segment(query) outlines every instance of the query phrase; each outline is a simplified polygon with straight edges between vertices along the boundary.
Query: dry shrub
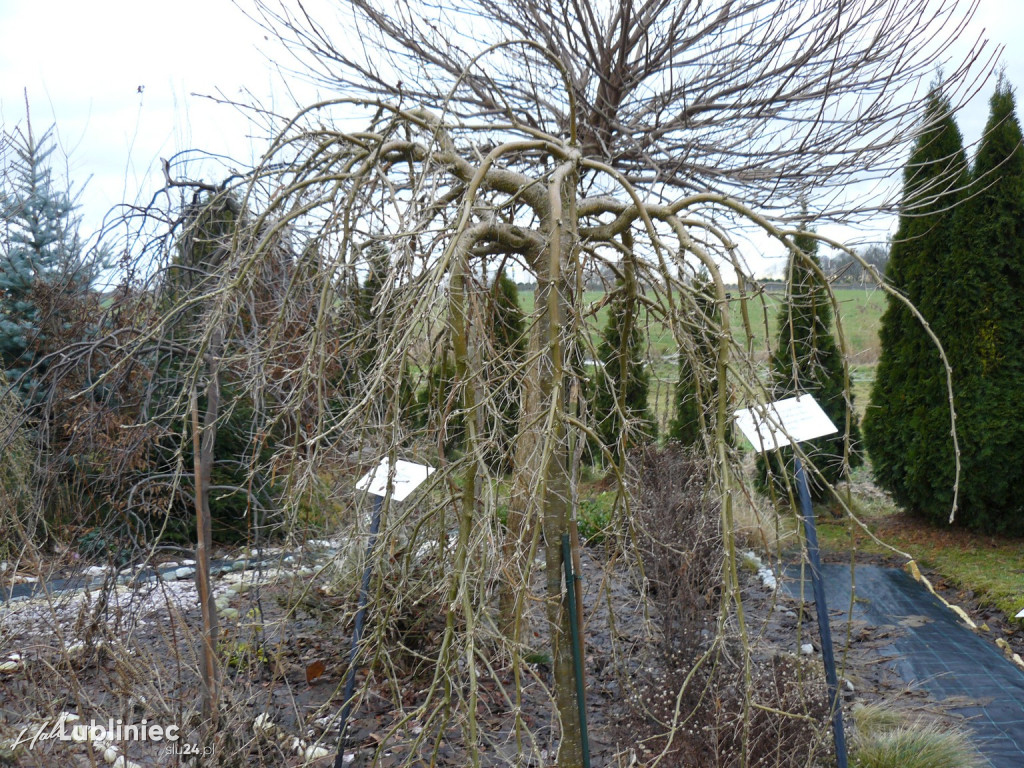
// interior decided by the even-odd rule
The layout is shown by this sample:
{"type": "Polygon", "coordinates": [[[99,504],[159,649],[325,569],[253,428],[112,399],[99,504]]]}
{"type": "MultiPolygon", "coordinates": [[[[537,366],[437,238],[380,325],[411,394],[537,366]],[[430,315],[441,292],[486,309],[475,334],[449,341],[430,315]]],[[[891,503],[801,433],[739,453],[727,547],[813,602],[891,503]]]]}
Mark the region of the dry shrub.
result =
{"type": "Polygon", "coordinates": [[[449,606],[445,573],[451,570],[450,549],[440,543],[445,537],[434,520],[430,520],[417,530],[418,536],[411,538],[405,524],[385,529],[378,538],[374,551],[367,561],[367,538],[354,535],[344,551],[335,558],[330,575],[330,609],[324,616],[336,625],[339,636],[351,637],[365,568],[371,564],[371,579],[364,647],[373,649],[373,660],[385,677],[425,679],[434,673],[449,606]]]}
{"type": "Polygon", "coordinates": [[[690,650],[696,647],[709,612],[716,606],[721,587],[724,556],[718,503],[707,495],[710,463],[674,443],[664,448],[649,448],[640,455],[637,468],[634,495],[638,503],[644,531],[641,548],[650,593],[659,610],[667,653],[677,649],[690,650]]]}
{"type": "Polygon", "coordinates": [[[30,436],[23,422],[21,404],[16,395],[10,390],[5,376],[0,371],[0,562],[17,559],[25,541],[30,540],[35,536],[39,521],[38,514],[39,507],[32,482],[33,460],[30,443],[30,436]]]}
{"type": "Polygon", "coordinates": [[[447,612],[444,572],[446,565],[445,558],[434,548],[418,552],[400,553],[385,564],[374,603],[379,607],[374,618],[378,633],[377,648],[385,650],[390,671],[402,678],[429,679],[438,661],[447,612]]]}
{"type": "Polygon", "coordinates": [[[641,762],[653,761],[661,754],[660,766],[676,766],[782,768],[811,765],[829,753],[827,694],[816,665],[788,654],[754,653],[741,639],[733,621],[719,621],[722,574],[725,559],[718,503],[709,495],[711,463],[674,446],[646,451],[638,461],[635,493],[645,534],[641,549],[660,640],[630,702],[632,714],[624,723],[623,740],[637,745],[641,762]]]}

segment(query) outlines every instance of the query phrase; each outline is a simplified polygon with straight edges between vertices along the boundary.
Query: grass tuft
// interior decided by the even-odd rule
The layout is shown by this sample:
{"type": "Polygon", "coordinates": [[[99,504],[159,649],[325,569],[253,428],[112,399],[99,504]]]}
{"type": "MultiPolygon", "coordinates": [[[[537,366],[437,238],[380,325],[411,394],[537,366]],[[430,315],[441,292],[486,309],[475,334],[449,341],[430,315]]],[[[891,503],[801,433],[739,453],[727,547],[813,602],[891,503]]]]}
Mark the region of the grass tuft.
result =
{"type": "Polygon", "coordinates": [[[852,720],[858,734],[873,734],[886,730],[893,730],[906,725],[906,720],[904,715],[892,707],[884,704],[870,704],[868,705],[855,706],[852,712],[852,720]]]}
{"type": "Polygon", "coordinates": [[[870,705],[856,708],[853,713],[856,735],[853,741],[851,765],[855,768],[975,768],[982,764],[978,755],[971,746],[966,734],[961,730],[929,723],[909,722],[897,711],[884,705],[870,705]]]}

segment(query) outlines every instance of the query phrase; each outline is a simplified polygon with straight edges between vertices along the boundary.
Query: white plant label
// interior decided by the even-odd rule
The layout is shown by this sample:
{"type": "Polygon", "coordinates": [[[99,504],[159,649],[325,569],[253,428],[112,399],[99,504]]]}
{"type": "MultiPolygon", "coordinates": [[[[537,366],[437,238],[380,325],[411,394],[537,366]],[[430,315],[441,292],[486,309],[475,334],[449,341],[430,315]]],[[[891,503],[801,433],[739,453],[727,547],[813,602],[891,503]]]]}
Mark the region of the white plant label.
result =
{"type": "Polygon", "coordinates": [[[1024,618],[1024,610],[1021,610],[1016,616],[1015,618],[1024,618]]]}
{"type": "MultiPolygon", "coordinates": [[[[392,485],[391,500],[399,502],[404,500],[435,471],[433,467],[418,464],[398,459],[395,464],[392,485]]],[[[384,497],[387,493],[390,471],[389,458],[384,458],[381,462],[362,477],[356,484],[357,489],[376,496],[384,497]]]]}
{"type": "Polygon", "coordinates": [[[831,434],[839,431],[811,395],[806,394],[740,410],[735,413],[736,424],[747,439],[758,452],[768,451],[831,434]]]}

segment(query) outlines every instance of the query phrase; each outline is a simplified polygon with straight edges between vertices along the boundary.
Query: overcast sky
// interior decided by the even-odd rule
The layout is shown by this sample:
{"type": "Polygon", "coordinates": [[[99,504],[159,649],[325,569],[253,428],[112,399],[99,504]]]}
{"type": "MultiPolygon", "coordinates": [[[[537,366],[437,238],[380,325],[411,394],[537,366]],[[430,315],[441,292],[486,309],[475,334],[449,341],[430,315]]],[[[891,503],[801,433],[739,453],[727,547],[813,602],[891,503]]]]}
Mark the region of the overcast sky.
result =
{"type": "MultiPolygon", "coordinates": [[[[0,121],[7,130],[24,120],[26,88],[36,131],[55,123],[73,184],[86,187],[81,200],[89,229],[96,226],[104,211],[122,201],[150,195],[160,184],[158,159],[194,147],[232,156],[243,163],[253,157],[243,116],[203,96],[219,94],[244,100],[244,91],[290,112],[273,67],[258,48],[270,49],[263,33],[228,0],[178,0],[172,3],[125,0],[0,0],[0,121]]],[[[981,0],[972,32],[1005,47],[1004,60],[1009,81],[1018,89],[1024,87],[1024,59],[1020,42],[1024,37],[1024,0],[981,0]]],[[[986,119],[990,83],[958,119],[966,142],[976,142],[986,119]]],[[[312,95],[310,88],[292,83],[302,95],[312,95]]],[[[881,221],[880,231],[893,224],[881,221]]]]}

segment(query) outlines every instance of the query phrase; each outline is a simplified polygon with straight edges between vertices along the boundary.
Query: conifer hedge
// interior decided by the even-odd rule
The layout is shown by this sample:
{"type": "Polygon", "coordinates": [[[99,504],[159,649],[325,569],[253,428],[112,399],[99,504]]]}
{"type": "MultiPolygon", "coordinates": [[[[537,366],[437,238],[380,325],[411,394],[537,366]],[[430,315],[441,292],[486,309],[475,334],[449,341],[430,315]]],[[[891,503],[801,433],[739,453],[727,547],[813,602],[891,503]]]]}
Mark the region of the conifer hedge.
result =
{"type": "MultiPolygon", "coordinates": [[[[927,98],[923,127],[904,173],[904,190],[899,228],[893,246],[886,278],[916,305],[942,343],[951,367],[961,464],[956,517],[958,524],[990,533],[1024,533],[1024,504],[1020,488],[1024,473],[1024,426],[1020,406],[1024,396],[1024,161],[1012,90],[1002,78],[991,100],[991,114],[972,169],[968,169],[961,136],[940,89],[934,88],[927,98]]],[[[953,506],[956,474],[945,369],[923,327],[899,301],[890,296],[880,327],[881,353],[865,423],[865,437],[877,481],[906,509],[935,522],[948,522],[953,506]]]]}

